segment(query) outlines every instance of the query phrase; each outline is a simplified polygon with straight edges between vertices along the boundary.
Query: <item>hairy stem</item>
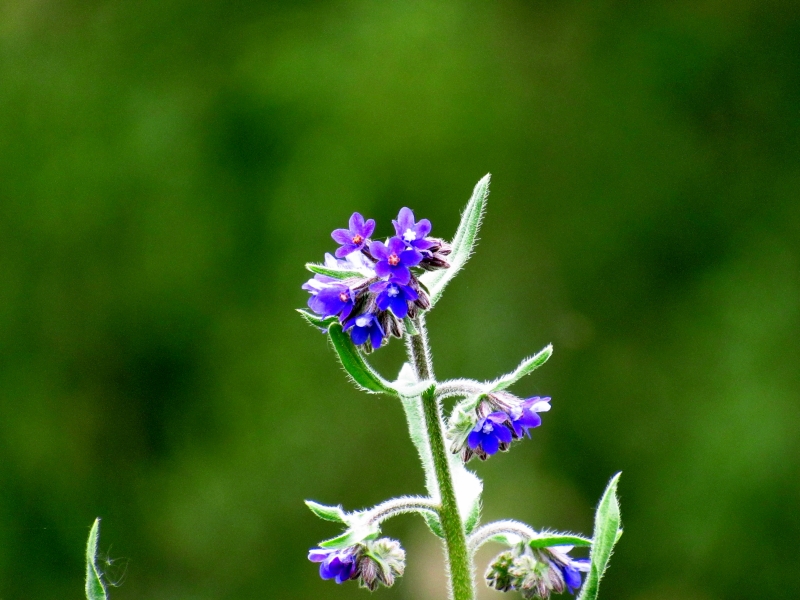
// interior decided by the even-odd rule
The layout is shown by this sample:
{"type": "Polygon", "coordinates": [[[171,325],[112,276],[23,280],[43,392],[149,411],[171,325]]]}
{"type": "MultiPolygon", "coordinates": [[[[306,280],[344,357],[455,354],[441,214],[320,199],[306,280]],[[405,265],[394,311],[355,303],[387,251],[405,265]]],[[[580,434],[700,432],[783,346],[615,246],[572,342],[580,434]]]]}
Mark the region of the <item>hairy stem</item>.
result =
{"type": "Polygon", "coordinates": [[[402,497],[386,501],[364,512],[364,517],[368,524],[377,524],[391,517],[402,514],[412,512],[428,512],[438,515],[438,503],[429,498],[419,497],[402,497]]]}
{"type": "Polygon", "coordinates": [[[500,534],[511,534],[519,537],[525,540],[533,539],[537,535],[535,530],[523,523],[512,520],[503,520],[490,523],[480,527],[472,533],[468,540],[469,544],[469,551],[474,552],[484,543],[494,536],[500,534]]]}
{"type": "MultiPolygon", "coordinates": [[[[444,536],[451,596],[452,600],[474,600],[475,594],[471,558],[467,545],[464,523],[459,512],[443,431],[442,406],[436,396],[435,389],[432,388],[423,393],[422,400],[424,416],[441,504],[438,510],[444,536]]],[[[410,360],[416,371],[417,378],[421,381],[434,378],[428,344],[424,319],[421,315],[414,321],[418,334],[407,336],[407,347],[410,360]]]]}

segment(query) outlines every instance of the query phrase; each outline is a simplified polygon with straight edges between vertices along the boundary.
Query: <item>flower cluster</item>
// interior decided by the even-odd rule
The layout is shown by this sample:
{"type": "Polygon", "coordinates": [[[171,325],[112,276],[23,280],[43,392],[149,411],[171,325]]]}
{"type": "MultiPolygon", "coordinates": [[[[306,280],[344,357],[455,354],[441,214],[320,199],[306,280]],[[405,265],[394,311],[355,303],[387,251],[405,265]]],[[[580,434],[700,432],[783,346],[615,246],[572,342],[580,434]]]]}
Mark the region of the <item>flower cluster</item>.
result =
{"type": "Polygon", "coordinates": [[[402,576],[405,568],[405,553],[398,541],[387,538],[375,540],[370,540],[342,549],[312,549],[308,556],[310,561],[320,563],[319,573],[323,580],[333,579],[339,584],[349,580],[358,580],[361,586],[374,591],[382,584],[387,587],[392,587],[396,577],[402,576]]]}
{"type": "Polygon", "coordinates": [[[325,265],[329,270],[347,273],[343,280],[330,275],[317,274],[301,287],[311,294],[308,303],[309,308],[323,318],[337,317],[355,344],[369,351],[380,347],[388,336],[402,337],[401,319],[415,317],[418,310],[424,310],[430,307],[428,295],[417,276],[421,270],[435,270],[449,267],[446,258],[451,252],[450,246],[441,239],[429,237],[432,228],[429,219],[416,221],[412,209],[403,207],[394,223],[395,235],[384,242],[371,239],[376,223],[356,212],[351,216],[348,229],[336,229],[331,236],[340,246],[335,252],[335,256],[326,255],[325,265]]]}
{"type": "Polygon", "coordinates": [[[464,462],[468,462],[474,455],[484,460],[495,453],[508,450],[512,441],[526,436],[530,437],[530,429],[537,427],[541,424],[541,418],[537,413],[550,411],[550,398],[533,397],[524,400],[506,392],[494,392],[480,398],[475,409],[468,411],[455,411],[451,419],[448,434],[451,440],[451,452],[460,453],[464,462]]]}
{"type": "Polygon", "coordinates": [[[573,546],[557,546],[533,549],[523,542],[515,546],[512,550],[501,553],[491,563],[485,575],[487,585],[503,592],[515,590],[520,592],[524,598],[547,600],[552,592],[559,594],[567,590],[573,594],[582,586],[581,573],[589,570],[590,563],[589,559],[574,559],[568,555],[573,546]]]}

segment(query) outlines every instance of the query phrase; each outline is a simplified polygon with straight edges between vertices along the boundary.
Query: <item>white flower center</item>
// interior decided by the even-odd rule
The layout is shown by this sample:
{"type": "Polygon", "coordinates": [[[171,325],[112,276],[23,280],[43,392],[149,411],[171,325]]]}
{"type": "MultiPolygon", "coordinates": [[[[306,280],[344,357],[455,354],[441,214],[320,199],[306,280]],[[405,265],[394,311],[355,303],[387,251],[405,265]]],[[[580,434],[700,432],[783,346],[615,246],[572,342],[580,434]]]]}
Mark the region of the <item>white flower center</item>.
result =
{"type": "Polygon", "coordinates": [[[364,315],[365,316],[360,316],[356,318],[356,325],[359,327],[366,327],[371,321],[371,320],[370,316],[364,315]]]}
{"type": "Polygon", "coordinates": [[[408,242],[410,242],[416,240],[416,234],[412,229],[408,228],[406,230],[403,235],[403,239],[408,242]]]}
{"type": "Polygon", "coordinates": [[[387,290],[387,293],[389,297],[394,297],[398,296],[400,292],[398,288],[395,286],[389,286],[387,290]]]}
{"type": "Polygon", "coordinates": [[[486,434],[490,433],[493,431],[493,427],[491,423],[487,421],[484,425],[482,431],[486,434]]]}

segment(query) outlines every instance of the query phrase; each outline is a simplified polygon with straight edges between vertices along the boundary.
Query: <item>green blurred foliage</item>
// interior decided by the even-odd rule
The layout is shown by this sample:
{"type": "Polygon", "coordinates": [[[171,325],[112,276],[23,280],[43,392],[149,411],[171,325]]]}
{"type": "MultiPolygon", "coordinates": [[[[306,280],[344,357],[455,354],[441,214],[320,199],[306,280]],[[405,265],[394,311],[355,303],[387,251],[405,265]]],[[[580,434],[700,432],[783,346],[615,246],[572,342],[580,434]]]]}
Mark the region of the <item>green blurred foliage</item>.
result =
{"type": "MultiPolygon", "coordinates": [[[[800,596],[800,570],[793,566],[800,525],[800,143],[800,5],[794,2],[346,2],[42,2],[0,1],[0,598],[81,598],[85,536],[96,515],[103,519],[104,569],[125,584],[110,591],[112,599],[365,598],[365,591],[318,580],[305,550],[336,530],[307,512],[302,498],[359,508],[399,493],[421,493],[422,479],[398,403],[352,390],[323,339],[291,311],[304,303],[302,265],[334,247],[327,234],[356,210],[378,219],[381,233],[403,204],[434,220],[434,234],[450,237],[474,183],[489,170],[495,178],[479,251],[428,319],[439,377],[495,377],[551,341],[556,351],[549,363],[515,388],[520,394],[551,394],[554,408],[531,441],[476,468],[486,481],[485,517],[514,517],[541,525],[590,533],[593,507],[613,471],[624,470],[620,489],[625,532],[600,597],[637,600],[792,599],[800,596]]],[[[386,598],[436,597],[443,589],[437,545],[416,519],[406,516],[387,527],[409,550],[408,574],[386,598]]],[[[403,350],[396,342],[375,357],[387,377],[399,368],[403,350]]]]}

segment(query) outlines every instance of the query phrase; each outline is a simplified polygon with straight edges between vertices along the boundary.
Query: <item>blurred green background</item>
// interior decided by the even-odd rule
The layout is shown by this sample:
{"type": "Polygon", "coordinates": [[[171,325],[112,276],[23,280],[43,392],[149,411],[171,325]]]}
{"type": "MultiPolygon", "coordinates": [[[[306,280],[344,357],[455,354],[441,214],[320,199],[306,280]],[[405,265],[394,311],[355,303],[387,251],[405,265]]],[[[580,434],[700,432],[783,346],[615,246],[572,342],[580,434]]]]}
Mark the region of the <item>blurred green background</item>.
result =
{"type": "MultiPolygon", "coordinates": [[[[797,542],[800,530],[800,4],[788,1],[688,2],[188,2],[181,0],[97,2],[0,1],[0,599],[81,599],[84,542],[94,516],[102,516],[101,547],[116,599],[186,600],[364,598],[367,592],[319,580],[305,551],[337,528],[316,518],[301,504],[304,497],[357,509],[399,493],[422,493],[422,479],[397,401],[357,393],[345,379],[324,339],[292,311],[305,303],[303,263],[335,247],[328,235],[356,210],[377,219],[382,234],[404,204],[434,222],[434,234],[450,238],[476,180],[492,171],[492,194],[478,252],[428,319],[439,377],[494,378],[551,341],[556,349],[550,363],[514,388],[521,395],[552,395],[554,408],[531,441],[476,467],[486,484],[485,518],[514,517],[541,526],[590,533],[593,507],[609,477],[619,469],[625,530],[600,597],[621,600],[797,599],[800,595],[797,542]]],[[[386,527],[410,552],[406,577],[379,598],[442,598],[441,551],[419,520],[408,515],[386,527]]],[[[374,358],[388,377],[402,364],[402,345],[394,342],[374,358]]]]}

